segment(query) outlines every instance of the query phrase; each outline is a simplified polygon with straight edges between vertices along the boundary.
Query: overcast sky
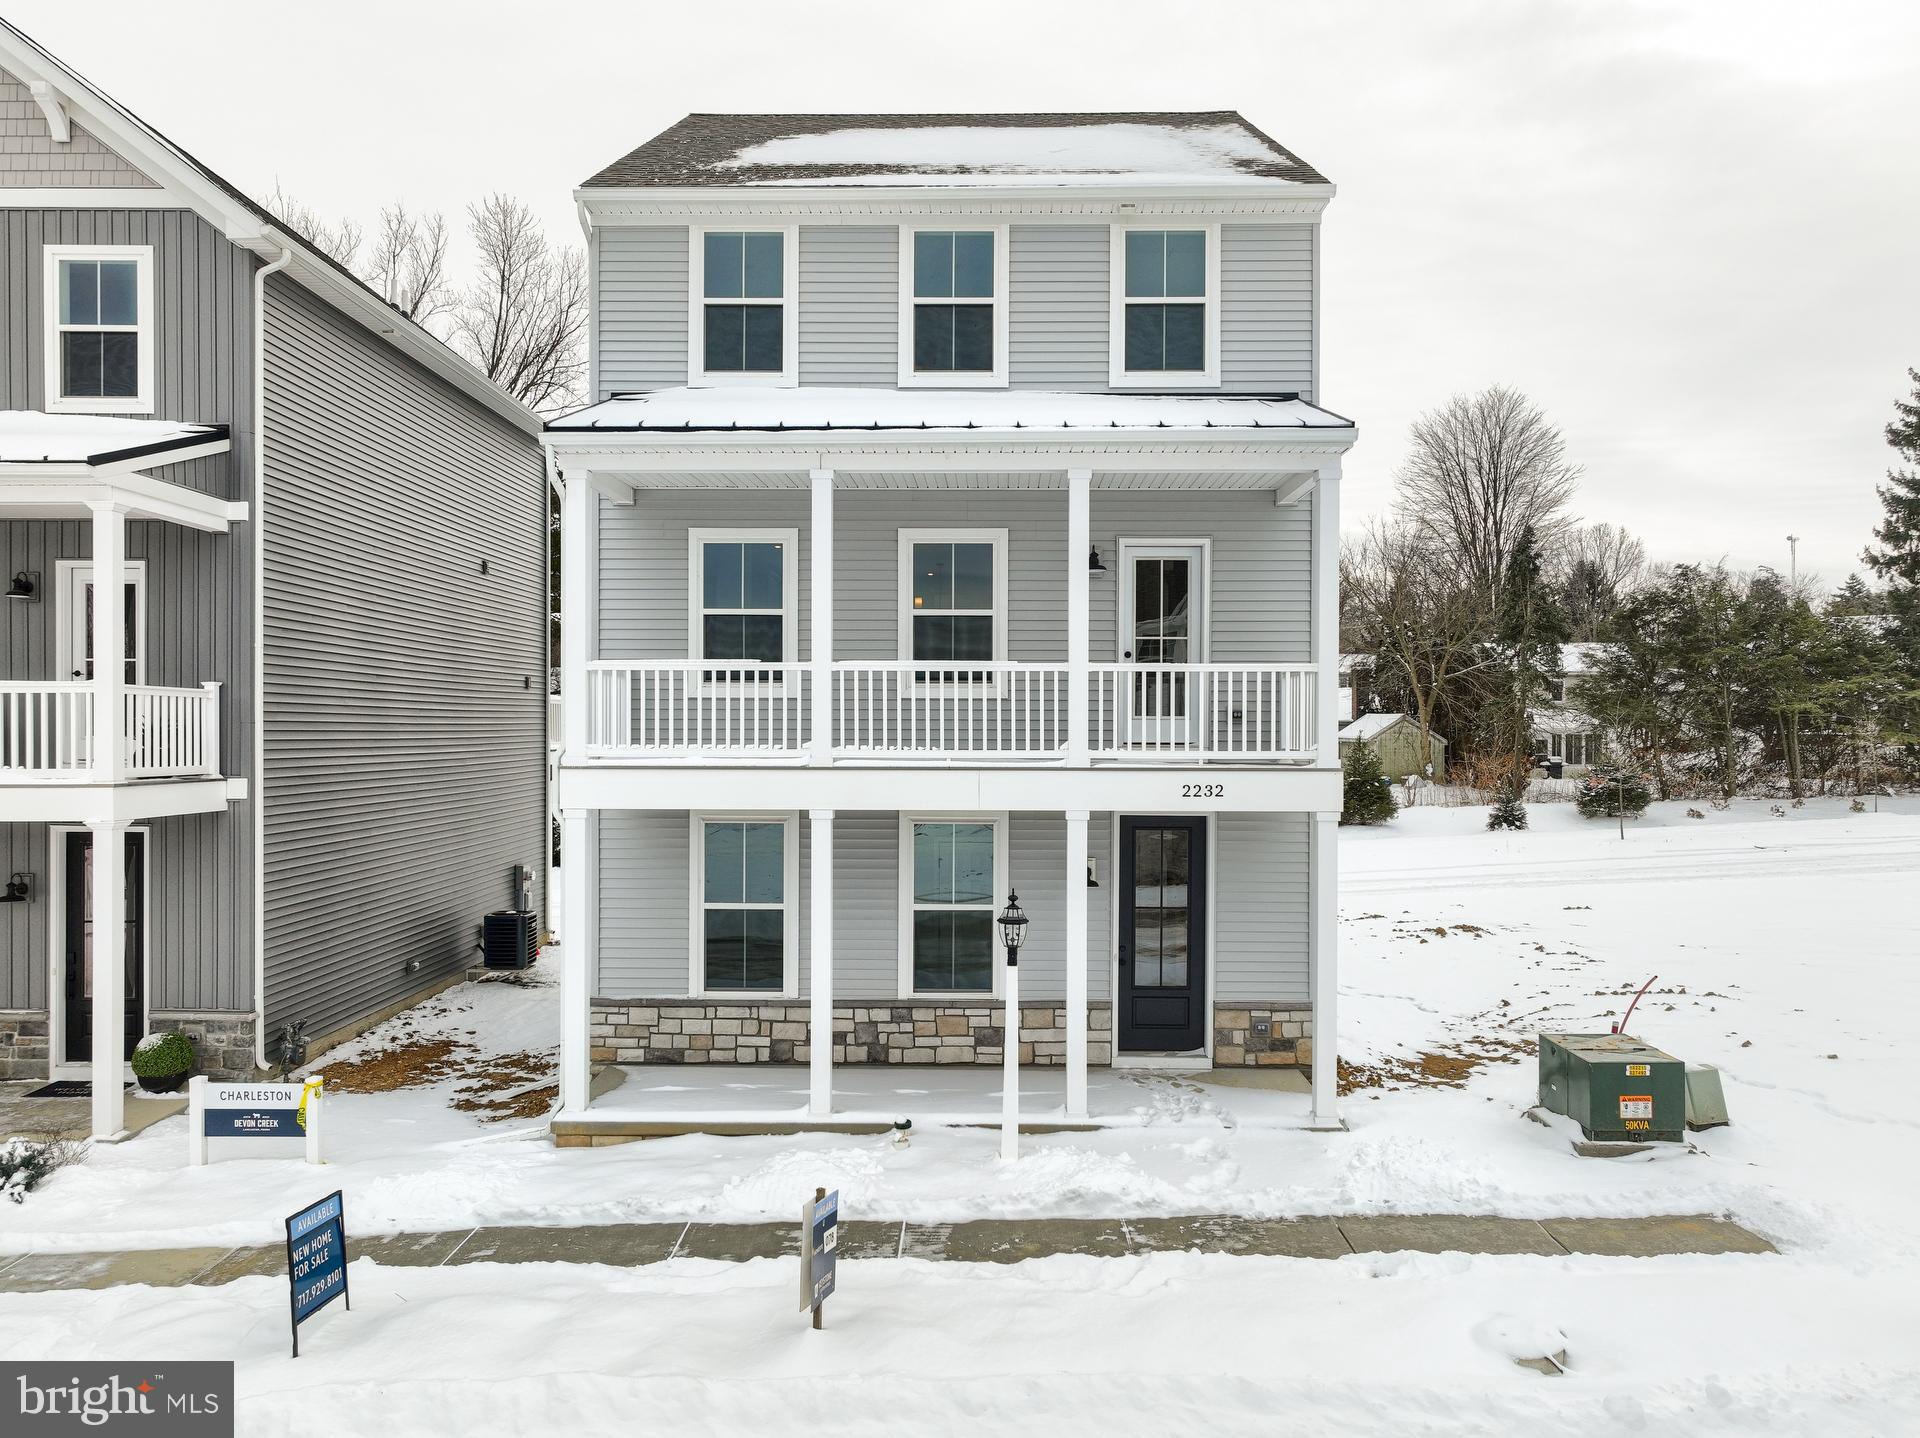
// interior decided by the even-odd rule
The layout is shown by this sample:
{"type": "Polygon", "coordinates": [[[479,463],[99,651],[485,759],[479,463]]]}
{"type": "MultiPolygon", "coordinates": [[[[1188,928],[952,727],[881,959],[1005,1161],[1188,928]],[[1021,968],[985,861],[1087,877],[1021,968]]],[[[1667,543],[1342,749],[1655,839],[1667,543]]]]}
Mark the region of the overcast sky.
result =
{"type": "Polygon", "coordinates": [[[981,0],[960,8],[886,0],[817,0],[434,5],[354,0],[280,7],[178,0],[1,0],[10,19],[226,177],[262,197],[277,181],[322,212],[371,215],[391,197],[456,214],[477,194],[502,188],[534,204],[558,236],[578,241],[570,188],[687,111],[1238,109],[1340,186],[1324,224],[1323,401],[1361,425],[1346,488],[1350,518],[1386,507],[1409,419],[1453,394],[1501,381],[1531,394],[1563,428],[1585,472],[1578,511],[1639,532],[1655,557],[1787,566],[1787,533],[1802,535],[1801,566],[1836,582],[1854,567],[1878,510],[1872,489],[1892,459],[1881,434],[1920,347],[1920,3],[1649,3],[1293,3],[981,0]]]}

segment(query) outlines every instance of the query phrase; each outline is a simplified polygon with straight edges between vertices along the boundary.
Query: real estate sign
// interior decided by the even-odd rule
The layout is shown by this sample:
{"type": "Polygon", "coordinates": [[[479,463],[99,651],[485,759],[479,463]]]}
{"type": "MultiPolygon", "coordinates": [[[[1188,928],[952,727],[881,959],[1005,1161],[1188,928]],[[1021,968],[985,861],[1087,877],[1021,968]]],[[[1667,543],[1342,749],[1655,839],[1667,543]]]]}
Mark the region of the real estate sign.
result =
{"type": "Polygon", "coordinates": [[[347,1281],[342,1190],[286,1218],[287,1252],[293,1356],[298,1357],[298,1325],[337,1297],[350,1309],[347,1281]]]}
{"type": "Polygon", "coordinates": [[[303,1152],[308,1162],[322,1163],[320,1143],[324,1087],[318,1078],[302,1082],[216,1083],[199,1076],[189,1082],[189,1125],[190,1163],[197,1165],[208,1162],[209,1141],[220,1141],[220,1156],[288,1157],[303,1152]],[[245,1140],[237,1145],[225,1140],[245,1140]]]}
{"type": "Polygon", "coordinates": [[[838,1194],[818,1190],[815,1197],[802,1206],[802,1311],[813,1310],[815,1327],[820,1326],[820,1311],[825,1299],[834,1292],[837,1263],[838,1194]]]}

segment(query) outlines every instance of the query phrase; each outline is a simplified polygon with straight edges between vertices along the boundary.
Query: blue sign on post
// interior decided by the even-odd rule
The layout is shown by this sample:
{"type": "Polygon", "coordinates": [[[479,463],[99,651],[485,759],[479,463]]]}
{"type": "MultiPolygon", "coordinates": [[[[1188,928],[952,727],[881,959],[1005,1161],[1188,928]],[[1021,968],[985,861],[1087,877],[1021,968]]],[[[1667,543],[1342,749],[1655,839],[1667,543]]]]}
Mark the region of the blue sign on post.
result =
{"type": "Polygon", "coordinates": [[[821,1309],[825,1299],[834,1292],[837,1264],[838,1193],[817,1189],[814,1199],[803,1205],[802,1284],[802,1312],[811,1309],[813,1328],[822,1327],[821,1309]]]}
{"type": "Polygon", "coordinates": [[[338,1296],[350,1307],[347,1280],[342,1191],[337,1191],[326,1198],[286,1219],[288,1269],[294,1357],[298,1357],[298,1325],[338,1296]]]}

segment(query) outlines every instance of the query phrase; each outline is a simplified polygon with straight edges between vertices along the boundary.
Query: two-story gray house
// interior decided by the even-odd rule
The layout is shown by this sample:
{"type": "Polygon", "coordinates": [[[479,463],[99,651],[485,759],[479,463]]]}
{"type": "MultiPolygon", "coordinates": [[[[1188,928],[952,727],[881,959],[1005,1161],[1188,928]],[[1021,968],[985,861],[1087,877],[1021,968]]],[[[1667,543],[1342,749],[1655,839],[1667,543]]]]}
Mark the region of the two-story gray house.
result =
{"type": "Polygon", "coordinates": [[[535,416],[298,235],[14,29],[0,23],[0,585],[0,1055],[0,1076],[89,1079],[97,1137],[122,1131],[124,1061],[143,1030],[182,1029],[197,1036],[202,1071],[238,1077],[273,1062],[279,1026],[302,1021],[315,1051],[464,974],[482,915],[515,903],[514,866],[545,872],[546,481],[535,416]]]}
{"type": "Polygon", "coordinates": [[[576,193],[591,245],[591,404],[546,429],[563,488],[563,1069],[558,1141],[584,1144],[662,1130],[646,1065],[673,1064],[716,1123],[745,1090],[762,1120],[845,1127],[882,1119],[858,1066],[1001,1065],[1008,1045],[1058,1077],[1065,1122],[1088,1120],[1089,1069],[1299,1065],[1312,1073],[1311,1125],[1336,1124],[1334,1066],[1338,478],[1355,426],[1321,404],[1318,236],[1332,184],[1234,112],[1070,115],[692,115],[593,176],[576,193]],[[1012,1016],[995,919],[1015,890],[1030,921],[1012,1016]],[[799,1065],[792,1111],[744,1067],[799,1065]]]}

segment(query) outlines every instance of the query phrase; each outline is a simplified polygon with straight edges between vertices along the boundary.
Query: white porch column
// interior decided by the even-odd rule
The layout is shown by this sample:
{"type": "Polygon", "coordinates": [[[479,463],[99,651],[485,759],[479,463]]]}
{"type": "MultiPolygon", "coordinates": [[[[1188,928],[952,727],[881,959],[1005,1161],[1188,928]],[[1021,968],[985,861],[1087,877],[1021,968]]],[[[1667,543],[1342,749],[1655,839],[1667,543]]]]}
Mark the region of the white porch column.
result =
{"type": "Polygon", "coordinates": [[[1312,1127],[1320,1130],[1342,1128],[1337,1099],[1337,812],[1325,812],[1312,815],[1310,927],[1311,931],[1312,1061],[1312,1127]]]}
{"type": "MultiPolygon", "coordinates": [[[[92,1078],[91,1133],[96,1140],[114,1141],[124,1136],[125,997],[126,971],[125,937],[127,914],[125,874],[126,822],[115,820],[91,820],[91,966],[92,1078]]],[[[105,662],[96,631],[96,673],[116,665],[105,662]]],[[[96,621],[103,606],[96,602],[96,621]]],[[[101,571],[96,567],[96,586],[101,571]]]]}
{"type": "Polygon", "coordinates": [[[810,811],[810,947],[809,1115],[824,1119],[832,1113],[833,990],[833,942],[834,810],[816,809],[810,811]]]}
{"type": "Polygon", "coordinates": [[[92,617],[93,677],[93,766],[99,783],[116,783],[125,778],[127,753],[125,713],[126,701],[126,635],[124,593],[127,543],[126,508],[111,501],[90,502],[94,601],[92,617]]]}
{"type": "Polygon", "coordinates": [[[1066,814],[1066,854],[1065,858],[1066,910],[1064,933],[1066,968],[1066,1010],[1067,1117],[1074,1120],[1087,1117],[1088,1043],[1088,891],[1086,878],[1089,812],[1069,810],[1066,814]]]}
{"type": "Polygon", "coordinates": [[[1311,659],[1316,667],[1314,713],[1316,764],[1338,768],[1339,612],[1339,462],[1335,460],[1320,468],[1313,492],[1313,582],[1311,659]]]}
{"type": "Polygon", "coordinates": [[[570,807],[562,811],[562,943],[560,1086],[561,1112],[572,1114],[583,1112],[589,1104],[591,1080],[590,1016],[597,946],[597,855],[595,811],[570,807]]]}
{"type": "Polygon", "coordinates": [[[1068,668],[1067,761],[1070,766],[1086,766],[1089,756],[1090,675],[1088,671],[1090,614],[1089,583],[1091,469],[1068,470],[1067,561],[1067,656],[1068,668]]]}
{"type": "Polygon", "coordinates": [[[811,729],[809,764],[824,767],[832,763],[834,696],[833,692],[834,574],[834,470],[809,471],[811,494],[810,519],[810,583],[811,729]]]}
{"type": "MultiPolygon", "coordinates": [[[[587,668],[596,651],[593,572],[598,499],[588,472],[576,471],[563,476],[561,516],[561,693],[563,758],[578,761],[587,747],[589,706],[592,700],[587,668]]],[[[562,920],[570,920],[573,910],[565,909],[562,920]]]]}

